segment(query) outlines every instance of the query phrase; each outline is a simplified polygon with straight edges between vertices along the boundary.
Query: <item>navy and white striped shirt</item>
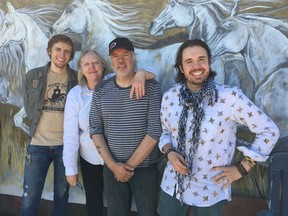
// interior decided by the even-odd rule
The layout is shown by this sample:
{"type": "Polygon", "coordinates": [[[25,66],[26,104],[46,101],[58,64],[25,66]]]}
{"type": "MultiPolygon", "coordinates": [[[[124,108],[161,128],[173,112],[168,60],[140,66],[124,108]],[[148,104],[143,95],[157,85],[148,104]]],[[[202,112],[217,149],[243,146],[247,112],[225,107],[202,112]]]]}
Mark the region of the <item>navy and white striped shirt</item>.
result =
{"type": "MultiPolygon", "coordinates": [[[[89,119],[90,129],[90,136],[97,134],[102,134],[106,141],[109,149],[114,159],[118,162],[126,162],[137,148],[145,136],[147,134],[158,141],[162,132],[160,118],[161,98],[162,98],[160,86],[156,80],[147,80],[145,86],[145,95],[139,100],[129,98],[130,91],[131,87],[123,88],[118,86],[114,76],[104,81],[95,88],[93,93],[89,119]]],[[[156,146],[151,153],[138,167],[146,167],[157,161],[158,151],[156,146]]]]}

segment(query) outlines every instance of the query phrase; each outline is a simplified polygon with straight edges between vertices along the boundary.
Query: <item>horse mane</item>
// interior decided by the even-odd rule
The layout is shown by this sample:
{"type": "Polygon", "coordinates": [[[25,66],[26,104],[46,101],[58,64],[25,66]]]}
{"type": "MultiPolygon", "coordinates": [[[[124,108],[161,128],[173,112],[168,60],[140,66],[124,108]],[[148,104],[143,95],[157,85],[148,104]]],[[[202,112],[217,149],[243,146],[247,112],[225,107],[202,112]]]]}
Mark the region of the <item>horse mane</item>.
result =
{"type": "Polygon", "coordinates": [[[44,33],[49,39],[50,35],[50,28],[62,12],[61,8],[63,8],[61,6],[54,4],[36,4],[15,10],[19,13],[22,13],[27,15],[31,17],[38,25],[39,27],[44,33]]]}
{"type": "MultiPolygon", "coordinates": [[[[246,13],[238,14],[238,16],[243,18],[249,20],[249,19],[256,20],[260,21],[273,27],[281,32],[287,37],[288,35],[288,29],[287,18],[285,19],[269,17],[267,15],[276,13],[285,10],[287,11],[288,10],[288,6],[284,6],[286,7],[277,8],[267,12],[255,13],[246,13]]],[[[254,7],[252,8],[247,8],[240,11],[243,11],[253,9],[254,7]]]]}
{"type": "Polygon", "coordinates": [[[0,27],[1,29],[5,19],[5,14],[3,10],[0,8],[0,27]]]}
{"type": "Polygon", "coordinates": [[[187,3],[189,5],[216,5],[215,9],[216,8],[219,9],[224,13],[230,13],[232,8],[234,4],[233,2],[233,4],[230,2],[224,2],[221,0],[222,1],[216,0],[187,0],[189,1],[184,0],[183,3],[187,3]]]}
{"type": "Polygon", "coordinates": [[[0,17],[4,17],[5,13],[0,7],[0,17]]]}
{"type": "MultiPolygon", "coordinates": [[[[22,82],[26,71],[25,68],[25,63],[23,50],[21,44],[13,44],[2,48],[0,52],[0,56],[1,68],[0,76],[5,77],[9,83],[9,88],[14,95],[17,96],[22,93],[22,82]]],[[[49,29],[53,23],[55,19],[60,13],[60,7],[56,5],[52,4],[35,4],[30,6],[22,8],[16,10],[17,13],[24,14],[30,17],[34,20],[45,35],[49,38],[49,29]]],[[[9,13],[5,14],[10,17],[9,13]]]]}
{"type": "Polygon", "coordinates": [[[133,42],[136,47],[146,47],[150,45],[156,41],[150,38],[149,36],[150,23],[147,22],[143,23],[143,19],[140,18],[142,12],[149,9],[146,4],[141,4],[141,3],[130,5],[117,5],[106,0],[90,0],[91,3],[95,5],[103,14],[104,18],[106,22],[109,26],[112,32],[117,36],[121,36],[125,35],[127,37],[133,42]]]}
{"type": "Polygon", "coordinates": [[[9,83],[9,88],[12,93],[17,96],[17,95],[21,94],[22,90],[22,85],[23,77],[25,74],[24,54],[21,45],[9,45],[7,46],[2,48],[2,52],[0,52],[0,56],[1,68],[0,76],[7,77],[7,79],[9,83]]]}

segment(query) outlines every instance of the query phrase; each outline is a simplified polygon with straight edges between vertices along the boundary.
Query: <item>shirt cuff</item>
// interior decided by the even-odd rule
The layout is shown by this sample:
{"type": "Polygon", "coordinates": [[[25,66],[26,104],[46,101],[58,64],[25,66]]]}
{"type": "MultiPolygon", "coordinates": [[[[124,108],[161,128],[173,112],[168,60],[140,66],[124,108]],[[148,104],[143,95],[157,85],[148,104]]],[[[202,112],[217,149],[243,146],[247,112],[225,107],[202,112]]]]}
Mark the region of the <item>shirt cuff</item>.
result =
{"type": "Polygon", "coordinates": [[[76,167],[65,167],[65,174],[66,176],[77,175],[78,173],[78,168],[76,167]]]}
{"type": "Polygon", "coordinates": [[[170,135],[164,134],[162,134],[160,138],[159,144],[158,145],[161,152],[164,153],[162,150],[163,146],[169,143],[172,143],[172,141],[170,137],[170,135]]]}

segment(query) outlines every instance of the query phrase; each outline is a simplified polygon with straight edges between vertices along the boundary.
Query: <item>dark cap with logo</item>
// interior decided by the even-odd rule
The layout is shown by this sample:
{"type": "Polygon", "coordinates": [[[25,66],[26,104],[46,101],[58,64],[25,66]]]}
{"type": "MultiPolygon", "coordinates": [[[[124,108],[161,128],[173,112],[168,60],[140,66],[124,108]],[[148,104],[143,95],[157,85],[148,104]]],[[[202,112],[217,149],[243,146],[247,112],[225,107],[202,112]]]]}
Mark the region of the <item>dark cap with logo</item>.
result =
{"type": "Polygon", "coordinates": [[[134,51],[134,47],[131,41],[127,38],[121,37],[119,37],[113,40],[109,43],[109,55],[111,55],[111,52],[116,49],[123,48],[121,49],[126,49],[128,51],[134,51]]]}

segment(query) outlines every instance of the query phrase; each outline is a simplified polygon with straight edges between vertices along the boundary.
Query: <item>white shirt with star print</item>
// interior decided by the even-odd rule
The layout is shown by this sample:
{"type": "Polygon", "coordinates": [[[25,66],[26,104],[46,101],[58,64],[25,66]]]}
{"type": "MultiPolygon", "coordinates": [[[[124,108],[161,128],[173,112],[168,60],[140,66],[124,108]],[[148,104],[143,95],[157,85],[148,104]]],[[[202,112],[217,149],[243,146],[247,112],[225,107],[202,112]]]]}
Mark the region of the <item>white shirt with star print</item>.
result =
{"type": "MultiPolygon", "coordinates": [[[[204,98],[203,105],[205,111],[205,115],[201,123],[201,128],[199,146],[194,158],[192,170],[195,175],[191,177],[186,176],[184,180],[184,184],[183,202],[189,205],[203,207],[210,206],[222,200],[231,200],[231,186],[226,189],[220,188],[224,185],[217,185],[210,179],[220,171],[210,171],[213,166],[230,166],[236,146],[236,135],[237,125],[244,125],[248,127],[252,133],[257,134],[254,141],[249,147],[245,146],[237,147],[245,156],[249,156],[256,161],[261,162],[266,161],[279,136],[279,130],[275,123],[245,96],[240,89],[219,84],[215,84],[218,91],[218,101],[208,106],[208,98],[204,98]]],[[[177,151],[177,141],[179,120],[182,109],[182,105],[180,105],[179,99],[181,84],[176,84],[163,95],[161,110],[161,119],[163,132],[160,139],[159,145],[160,151],[165,144],[171,143],[177,151]]],[[[177,192],[177,184],[176,173],[170,162],[168,161],[162,178],[161,187],[163,191],[172,196],[177,192]]],[[[192,133],[189,129],[193,120],[192,110],[188,110],[188,116],[186,126],[186,158],[189,153],[192,137],[192,133]]],[[[179,200],[179,194],[175,195],[179,200]]]]}

